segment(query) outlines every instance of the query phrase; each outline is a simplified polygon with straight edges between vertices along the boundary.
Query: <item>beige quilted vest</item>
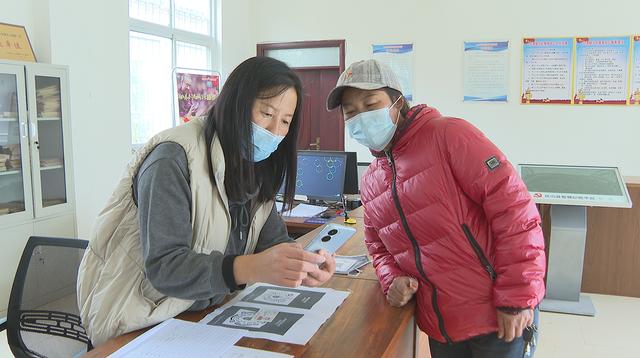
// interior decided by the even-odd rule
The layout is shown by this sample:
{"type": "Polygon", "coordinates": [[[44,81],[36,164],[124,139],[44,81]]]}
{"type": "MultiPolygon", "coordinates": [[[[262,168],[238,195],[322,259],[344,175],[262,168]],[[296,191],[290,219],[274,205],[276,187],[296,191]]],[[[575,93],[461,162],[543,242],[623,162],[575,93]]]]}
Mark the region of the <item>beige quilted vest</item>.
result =
{"type": "MultiPolygon", "coordinates": [[[[133,199],[132,184],[137,171],[149,153],[159,144],[165,142],[174,142],[182,146],[186,153],[190,175],[191,202],[191,220],[193,232],[192,248],[195,252],[208,254],[214,250],[224,252],[230,235],[231,223],[224,183],[225,165],[223,151],[216,136],[212,142],[211,147],[207,147],[204,132],[205,120],[199,119],[186,124],[163,132],[153,137],[135,156],[95,223],[89,245],[80,264],[77,287],[78,303],[83,324],[94,345],[99,345],[112,337],[155,324],[175,316],[190,307],[195,301],[164,296],[153,288],[145,276],[139,232],[138,210],[133,199]],[[216,186],[211,184],[207,160],[209,149],[216,186]]],[[[271,211],[273,201],[254,207],[245,254],[252,253],[255,249],[260,232],[271,211]]]]}

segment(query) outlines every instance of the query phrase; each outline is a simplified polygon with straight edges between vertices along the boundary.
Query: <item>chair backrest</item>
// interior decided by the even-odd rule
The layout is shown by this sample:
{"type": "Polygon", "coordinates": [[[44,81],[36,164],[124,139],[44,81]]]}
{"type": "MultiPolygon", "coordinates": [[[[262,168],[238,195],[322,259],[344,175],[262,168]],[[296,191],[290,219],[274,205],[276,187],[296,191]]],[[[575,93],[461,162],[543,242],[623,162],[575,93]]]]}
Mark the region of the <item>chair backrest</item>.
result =
{"type": "Polygon", "coordinates": [[[12,352],[17,357],[76,357],[92,348],[90,342],[81,323],[77,301],[76,286],[79,265],[88,243],[86,240],[39,237],[30,237],[23,252],[14,280],[10,297],[7,318],[7,339],[12,352]]]}

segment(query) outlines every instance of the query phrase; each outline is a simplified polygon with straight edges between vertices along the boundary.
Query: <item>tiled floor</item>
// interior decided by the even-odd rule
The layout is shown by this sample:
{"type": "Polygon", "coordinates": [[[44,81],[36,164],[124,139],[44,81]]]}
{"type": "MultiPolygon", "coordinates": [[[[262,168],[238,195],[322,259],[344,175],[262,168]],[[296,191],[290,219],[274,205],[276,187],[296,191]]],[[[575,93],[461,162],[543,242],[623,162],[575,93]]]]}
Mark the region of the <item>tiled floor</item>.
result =
{"type": "Polygon", "coordinates": [[[640,299],[614,296],[590,294],[597,311],[595,317],[587,317],[546,313],[541,313],[541,338],[536,357],[549,358],[640,358],[640,351],[637,344],[640,320],[640,299]]]}
{"type": "MultiPolygon", "coordinates": [[[[535,358],[640,358],[640,353],[637,342],[640,331],[640,299],[632,298],[590,294],[597,311],[596,317],[585,317],[541,312],[541,335],[537,352],[535,358]]],[[[5,332],[0,332],[0,357],[12,357],[7,345],[5,332]]]]}

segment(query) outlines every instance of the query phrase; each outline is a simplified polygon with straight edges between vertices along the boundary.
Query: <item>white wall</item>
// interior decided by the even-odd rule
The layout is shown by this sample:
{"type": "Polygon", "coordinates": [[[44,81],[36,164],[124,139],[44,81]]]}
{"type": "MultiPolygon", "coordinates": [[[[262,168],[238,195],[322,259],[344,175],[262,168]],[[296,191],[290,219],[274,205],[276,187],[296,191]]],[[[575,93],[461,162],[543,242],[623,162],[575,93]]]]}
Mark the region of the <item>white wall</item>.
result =
{"type": "MultiPolygon", "coordinates": [[[[414,102],[431,104],[446,115],[463,117],[482,129],[515,163],[526,162],[620,166],[624,175],[640,175],[640,147],[636,144],[640,126],[640,110],[636,107],[572,107],[522,106],[519,102],[521,37],[624,35],[639,33],[637,15],[640,11],[640,3],[633,0],[612,0],[605,6],[594,0],[587,0],[580,3],[544,0],[528,5],[517,1],[495,0],[480,2],[463,1],[373,0],[327,0],[322,3],[292,0],[253,1],[253,29],[256,42],[275,42],[305,40],[346,39],[346,63],[371,57],[371,43],[413,42],[415,47],[414,102]],[[462,43],[466,40],[503,40],[511,40],[511,67],[510,102],[506,104],[462,103],[462,43]]],[[[345,150],[361,147],[347,136],[345,150]]]]}
{"type": "Polygon", "coordinates": [[[39,62],[50,62],[50,50],[48,32],[47,8],[46,4],[40,4],[49,0],[0,0],[0,22],[23,26],[26,28],[32,47],[39,62]]]}
{"type": "Polygon", "coordinates": [[[85,239],[89,237],[93,221],[104,205],[130,158],[130,130],[128,35],[128,1],[49,0],[50,20],[51,55],[53,63],[68,65],[70,69],[71,109],[78,236],[85,239]]]}
{"type": "Polygon", "coordinates": [[[248,58],[256,55],[256,46],[254,24],[254,12],[251,0],[218,0],[221,10],[221,23],[218,29],[220,33],[222,62],[221,67],[222,80],[224,81],[235,67],[248,58]]]}
{"type": "Polygon", "coordinates": [[[32,46],[37,55],[37,44],[32,34],[34,27],[33,4],[34,0],[13,1],[11,0],[1,0],[0,5],[3,11],[0,14],[0,22],[23,26],[25,27],[29,35],[32,46]]]}

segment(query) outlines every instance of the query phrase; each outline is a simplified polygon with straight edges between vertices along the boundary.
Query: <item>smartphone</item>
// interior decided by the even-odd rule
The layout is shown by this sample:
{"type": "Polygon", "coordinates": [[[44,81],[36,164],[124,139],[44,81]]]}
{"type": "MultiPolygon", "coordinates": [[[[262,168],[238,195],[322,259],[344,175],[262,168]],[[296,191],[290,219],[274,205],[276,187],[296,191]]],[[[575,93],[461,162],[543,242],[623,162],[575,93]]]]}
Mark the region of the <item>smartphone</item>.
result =
{"type": "Polygon", "coordinates": [[[326,250],[330,254],[336,253],[350,238],[354,236],[357,232],[355,228],[336,224],[327,224],[320,232],[305,248],[306,251],[316,252],[322,249],[326,250]]]}

